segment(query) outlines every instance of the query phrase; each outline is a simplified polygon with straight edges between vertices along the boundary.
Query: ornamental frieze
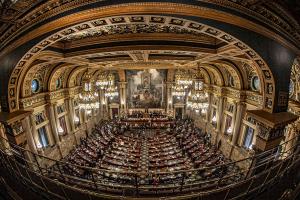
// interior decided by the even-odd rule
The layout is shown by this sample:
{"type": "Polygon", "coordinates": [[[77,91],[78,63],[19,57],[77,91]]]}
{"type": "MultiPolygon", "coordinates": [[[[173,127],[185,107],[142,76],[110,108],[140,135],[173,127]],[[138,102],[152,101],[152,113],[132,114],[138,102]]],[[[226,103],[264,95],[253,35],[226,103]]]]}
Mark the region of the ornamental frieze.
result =
{"type": "MultiPolygon", "coordinates": [[[[215,0],[211,1],[205,0],[209,3],[214,4],[236,10],[241,13],[246,14],[252,18],[259,21],[267,24],[271,27],[275,27],[286,35],[297,44],[300,40],[299,25],[291,16],[278,7],[276,3],[270,1],[270,4],[275,4],[271,7],[278,11],[275,13],[272,9],[272,11],[266,7],[262,4],[256,5],[249,4],[248,1],[225,0],[219,1],[215,0]]],[[[58,0],[54,1],[47,1],[41,5],[36,9],[33,10],[20,19],[17,18],[18,14],[20,15],[20,13],[16,12],[11,8],[11,12],[5,13],[2,18],[8,17],[13,18],[19,22],[14,24],[9,28],[3,28],[2,30],[8,29],[6,32],[1,34],[0,41],[3,45],[6,43],[16,35],[16,33],[20,33],[19,29],[23,31],[37,23],[50,17],[78,7],[97,2],[96,0],[63,0],[59,1],[58,0]]],[[[150,19],[157,23],[162,23],[166,20],[164,18],[154,17],[150,19]]],[[[117,17],[111,19],[111,23],[119,23],[125,20],[121,18],[117,17]]],[[[174,19],[171,23],[178,25],[184,25],[184,22],[179,20],[174,19]]],[[[27,8],[31,6],[35,2],[39,1],[27,1],[23,0],[27,8]]],[[[133,22],[137,22],[144,19],[141,17],[136,17],[130,20],[133,22]]],[[[107,21],[93,22],[97,25],[99,24],[101,25],[107,21]]],[[[212,34],[217,34],[216,30],[212,30],[212,34]]],[[[189,4],[194,4],[191,0],[189,4]]],[[[23,9],[24,11],[21,10],[22,13],[27,10],[23,9]]],[[[197,28],[200,26],[196,23],[197,28]]],[[[189,24],[189,26],[193,26],[193,24],[189,24]]],[[[143,1],[138,3],[143,4],[143,1]]],[[[196,6],[189,5],[193,7],[198,7],[196,6]]]]}

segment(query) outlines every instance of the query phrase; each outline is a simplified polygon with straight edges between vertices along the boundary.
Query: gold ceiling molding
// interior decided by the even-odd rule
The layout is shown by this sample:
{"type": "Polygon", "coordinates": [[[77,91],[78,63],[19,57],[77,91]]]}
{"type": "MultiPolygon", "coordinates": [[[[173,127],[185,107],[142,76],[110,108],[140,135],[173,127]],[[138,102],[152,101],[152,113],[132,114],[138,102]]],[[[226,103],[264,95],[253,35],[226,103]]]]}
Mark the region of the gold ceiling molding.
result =
{"type": "Polygon", "coordinates": [[[194,16],[211,19],[227,23],[251,30],[266,36],[275,40],[292,49],[296,52],[300,52],[298,48],[291,44],[283,38],[275,33],[269,30],[262,26],[245,19],[228,13],[206,8],[196,6],[181,4],[174,3],[156,2],[145,2],[141,3],[134,3],[122,4],[91,9],[63,17],[59,19],[48,23],[34,30],[28,34],[15,42],[13,44],[10,48],[6,48],[2,51],[4,53],[12,49],[25,43],[26,42],[53,30],[64,27],[106,17],[109,16],[131,15],[143,13],[144,14],[152,14],[161,13],[173,15],[176,14],[187,16],[194,16]]]}
{"type": "MultiPolygon", "coordinates": [[[[267,8],[261,4],[253,6],[246,1],[207,0],[201,0],[211,4],[215,4],[220,6],[229,8],[248,15],[263,23],[266,22],[272,26],[277,28],[282,33],[289,36],[291,40],[297,37],[299,42],[299,30],[297,33],[297,29],[299,28],[299,23],[288,13],[277,4],[273,2],[271,2],[274,10],[279,11],[277,14],[271,11],[267,8]]],[[[9,42],[9,38],[11,38],[21,30],[23,31],[31,27],[36,23],[54,16],[55,15],[84,5],[93,3],[99,0],[82,0],[64,1],[50,0],[52,1],[47,1],[27,14],[21,19],[18,19],[18,23],[14,25],[0,37],[0,41],[3,45],[9,42]]]]}
{"type": "Polygon", "coordinates": [[[127,41],[132,41],[137,40],[141,41],[148,40],[158,40],[177,41],[181,41],[198,43],[214,45],[218,44],[219,40],[208,35],[207,36],[203,35],[196,36],[187,34],[169,33],[133,33],[129,34],[122,34],[99,36],[90,37],[86,38],[69,41],[62,42],[57,44],[58,43],[55,43],[51,46],[56,46],[57,48],[66,49],[70,49],[85,46],[104,43],[112,42],[127,41]]]}
{"type": "MultiPolygon", "coordinates": [[[[65,58],[79,56],[92,54],[108,52],[131,51],[148,50],[146,51],[157,50],[181,51],[185,51],[187,50],[187,46],[167,45],[168,44],[164,45],[162,44],[160,45],[146,45],[126,46],[106,47],[101,47],[92,49],[80,50],[79,51],[66,53],[64,54],[65,58]]],[[[192,52],[205,53],[215,54],[217,53],[216,49],[194,46],[188,46],[188,51],[192,52]]]]}
{"type": "MultiPolygon", "coordinates": [[[[39,43],[34,47],[20,60],[18,64],[15,68],[10,78],[9,87],[9,102],[10,110],[18,110],[18,88],[16,87],[18,82],[19,76],[24,66],[26,66],[28,62],[32,61],[32,58],[37,56],[44,49],[54,43],[75,32],[79,32],[87,29],[92,27],[101,26],[105,26],[102,24],[115,23],[122,23],[122,19],[127,20],[133,20],[139,17],[145,17],[145,19],[150,20],[154,23],[161,23],[173,25],[187,27],[196,31],[200,33],[204,33],[223,41],[240,49],[240,52],[245,54],[248,58],[252,60],[254,64],[259,66],[258,69],[263,71],[264,75],[265,83],[262,88],[269,86],[267,84],[271,85],[271,89],[267,90],[265,102],[267,102],[265,109],[272,112],[275,87],[274,81],[272,73],[264,61],[260,57],[260,56],[245,44],[240,41],[236,38],[232,37],[221,30],[202,24],[196,22],[190,21],[184,19],[176,18],[168,16],[148,16],[150,15],[142,16],[144,15],[132,16],[129,15],[125,16],[117,16],[105,18],[74,25],[50,36],[39,43]]],[[[47,27],[48,30],[52,29],[54,25],[53,23],[51,26],[47,27]]],[[[45,31],[45,27],[41,27],[41,32],[45,31]]],[[[145,46],[148,51],[151,46],[145,46]]],[[[186,49],[181,49],[176,47],[178,51],[178,49],[183,51],[186,49]]],[[[129,8],[134,10],[137,8],[129,8]]]]}

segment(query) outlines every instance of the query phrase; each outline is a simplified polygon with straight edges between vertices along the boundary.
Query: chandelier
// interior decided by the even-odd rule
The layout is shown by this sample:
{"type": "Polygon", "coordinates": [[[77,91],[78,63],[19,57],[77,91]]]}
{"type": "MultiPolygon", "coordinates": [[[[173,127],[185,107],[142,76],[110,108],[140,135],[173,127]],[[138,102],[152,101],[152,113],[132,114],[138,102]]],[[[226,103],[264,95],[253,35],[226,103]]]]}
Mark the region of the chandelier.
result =
{"type": "Polygon", "coordinates": [[[106,89],[104,96],[105,94],[105,97],[113,98],[119,95],[118,94],[117,86],[111,85],[106,89]]]}
{"type": "Polygon", "coordinates": [[[106,72],[102,73],[98,76],[98,80],[96,82],[96,86],[100,89],[105,89],[109,87],[109,85],[115,84],[114,83],[114,76],[110,73],[104,73],[106,72]]]}
{"type": "Polygon", "coordinates": [[[206,111],[208,107],[208,95],[204,90],[204,79],[201,73],[200,68],[198,65],[197,73],[193,81],[193,86],[188,98],[188,106],[189,106],[197,112],[199,112],[200,109],[202,114],[204,114],[206,111]]]}
{"type": "Polygon", "coordinates": [[[94,89],[94,79],[93,79],[91,74],[88,73],[88,69],[87,71],[83,77],[82,80],[82,84],[83,86],[82,91],[79,95],[79,107],[86,110],[88,114],[91,113],[92,109],[99,108],[99,103],[96,97],[96,92],[94,89]]]}
{"type": "Polygon", "coordinates": [[[190,75],[188,71],[181,70],[177,70],[175,74],[175,83],[176,85],[180,85],[184,87],[185,89],[189,87],[193,84],[193,80],[191,75],[190,75]]]}
{"type": "Polygon", "coordinates": [[[173,84],[172,91],[172,96],[182,97],[185,96],[185,89],[183,85],[179,85],[175,84],[174,86],[173,84]]]}

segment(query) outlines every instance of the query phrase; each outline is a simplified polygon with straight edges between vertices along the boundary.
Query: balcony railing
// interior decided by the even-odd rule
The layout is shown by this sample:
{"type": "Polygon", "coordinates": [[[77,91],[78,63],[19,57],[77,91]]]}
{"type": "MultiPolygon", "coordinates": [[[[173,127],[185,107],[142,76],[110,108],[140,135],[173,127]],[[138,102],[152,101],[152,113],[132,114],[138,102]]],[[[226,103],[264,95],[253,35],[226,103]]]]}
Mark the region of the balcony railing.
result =
{"type": "Polygon", "coordinates": [[[270,187],[273,183],[280,182],[291,169],[300,164],[300,159],[298,154],[299,148],[299,141],[297,136],[289,141],[282,144],[280,148],[275,148],[248,158],[237,161],[214,166],[195,169],[169,172],[145,173],[121,171],[110,170],[106,170],[75,165],[68,163],[48,158],[41,155],[35,154],[16,145],[11,144],[6,140],[2,138],[2,146],[7,147],[0,150],[1,162],[1,168],[11,176],[22,182],[27,187],[34,188],[42,193],[46,193],[54,199],[98,199],[109,198],[114,199],[138,197],[144,198],[157,197],[185,199],[193,198],[208,199],[229,199],[246,197],[258,195],[267,187],[270,187]],[[243,166],[238,174],[229,172],[224,176],[218,177],[216,176],[208,178],[205,175],[219,171],[225,168],[229,169],[234,166],[243,166]],[[178,180],[174,183],[166,183],[154,185],[150,183],[141,181],[142,179],[156,177],[162,180],[166,177],[173,177],[178,180]],[[74,167],[80,170],[85,170],[86,177],[81,177],[65,173],[65,167],[74,167]],[[121,179],[129,176],[134,177],[133,181],[129,183],[123,184],[121,179]],[[108,182],[102,177],[110,177],[115,183],[108,182]],[[282,149],[281,153],[277,149],[282,149]]]}

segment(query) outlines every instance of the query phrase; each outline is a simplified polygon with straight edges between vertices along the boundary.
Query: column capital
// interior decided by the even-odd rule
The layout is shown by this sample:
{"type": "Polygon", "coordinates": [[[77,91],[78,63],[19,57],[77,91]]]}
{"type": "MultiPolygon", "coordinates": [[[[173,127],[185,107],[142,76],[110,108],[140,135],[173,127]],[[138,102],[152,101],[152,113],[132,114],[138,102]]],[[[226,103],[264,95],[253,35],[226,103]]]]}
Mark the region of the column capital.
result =
{"type": "Polygon", "coordinates": [[[51,107],[52,106],[57,106],[57,102],[49,102],[48,101],[47,106],[51,107]]]}
{"type": "Polygon", "coordinates": [[[120,88],[125,88],[127,83],[128,82],[123,82],[125,81],[121,82],[123,81],[119,82],[118,83],[120,88]]]}
{"type": "Polygon", "coordinates": [[[263,110],[249,110],[248,112],[247,110],[247,115],[253,118],[253,119],[256,123],[257,129],[257,134],[256,147],[260,150],[264,151],[272,148],[277,146],[280,142],[284,135],[284,130],[286,126],[287,125],[297,120],[298,116],[288,112],[272,113],[267,112],[263,110]]]}

